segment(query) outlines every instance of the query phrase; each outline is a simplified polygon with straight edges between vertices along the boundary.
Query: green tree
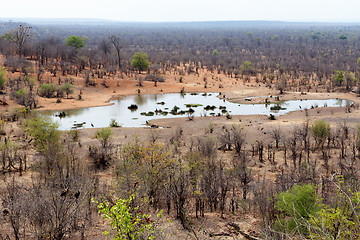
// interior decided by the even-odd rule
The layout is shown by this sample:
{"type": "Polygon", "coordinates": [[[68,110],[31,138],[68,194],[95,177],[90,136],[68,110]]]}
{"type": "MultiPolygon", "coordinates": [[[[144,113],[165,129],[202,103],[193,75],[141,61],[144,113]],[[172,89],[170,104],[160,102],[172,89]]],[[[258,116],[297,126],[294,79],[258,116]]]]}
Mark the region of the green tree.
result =
{"type": "Polygon", "coordinates": [[[94,146],[90,146],[89,149],[89,155],[93,158],[95,166],[98,168],[103,168],[107,167],[112,160],[114,156],[112,153],[113,148],[112,141],[112,132],[110,128],[102,128],[97,131],[94,137],[99,140],[99,141],[101,145],[100,147],[94,146]]]}
{"type": "Polygon", "coordinates": [[[342,71],[335,71],[335,83],[337,86],[341,86],[343,84],[344,80],[344,72],[342,71]]]}
{"type": "Polygon", "coordinates": [[[29,92],[26,89],[22,88],[20,89],[19,90],[15,92],[15,96],[17,100],[17,103],[26,107],[27,107],[28,104],[27,104],[29,96],[29,92]]]}
{"type": "Polygon", "coordinates": [[[314,185],[309,184],[302,185],[295,185],[289,190],[285,192],[280,193],[277,197],[277,201],[275,207],[283,213],[279,215],[279,219],[276,224],[276,228],[281,231],[288,232],[294,231],[298,234],[307,234],[307,227],[306,229],[307,222],[314,213],[319,210],[319,206],[317,203],[317,198],[314,185]]]}
{"type": "Polygon", "coordinates": [[[62,175],[63,172],[59,171],[55,171],[55,169],[60,170],[58,169],[62,168],[64,157],[64,151],[62,147],[63,146],[60,140],[61,136],[61,133],[58,129],[58,124],[51,121],[51,119],[42,117],[37,117],[28,119],[24,122],[23,127],[29,136],[31,136],[36,150],[43,156],[42,160],[39,165],[39,169],[43,169],[49,176],[62,175]]]}
{"type": "Polygon", "coordinates": [[[150,64],[148,59],[148,55],[145,53],[140,52],[136,52],[133,56],[131,63],[131,66],[134,68],[139,70],[139,74],[142,71],[147,70],[149,68],[150,64]]]}
{"type": "Polygon", "coordinates": [[[133,189],[133,182],[139,182],[138,188],[141,193],[146,196],[150,205],[156,208],[166,195],[164,192],[169,177],[170,167],[174,161],[171,157],[169,152],[164,144],[160,144],[155,142],[148,144],[140,143],[136,140],[134,143],[126,145],[120,153],[120,158],[115,170],[117,181],[122,190],[128,193],[133,189]]]}
{"type": "Polygon", "coordinates": [[[24,130],[35,140],[33,142],[38,151],[41,152],[48,150],[49,146],[52,145],[58,144],[60,141],[61,133],[58,129],[58,124],[51,121],[52,120],[48,118],[38,117],[34,117],[36,118],[29,119],[24,122],[23,126],[24,130]]]}
{"type": "Polygon", "coordinates": [[[95,138],[99,140],[103,148],[108,148],[111,142],[112,132],[110,128],[103,128],[99,130],[98,130],[95,135],[95,138]]]}
{"type": "Polygon", "coordinates": [[[53,83],[45,84],[45,83],[41,85],[39,89],[39,94],[40,96],[49,98],[53,97],[56,90],[56,88],[54,84],[53,83]]]}
{"type": "Polygon", "coordinates": [[[344,181],[342,176],[338,177],[332,182],[337,189],[337,194],[335,198],[335,202],[330,205],[332,206],[321,205],[321,210],[312,215],[309,220],[310,228],[309,226],[311,239],[321,240],[324,239],[360,239],[360,223],[359,219],[360,205],[359,207],[360,199],[360,193],[352,190],[344,185],[344,181]]]}
{"type": "Polygon", "coordinates": [[[244,68],[247,69],[251,68],[252,67],[252,63],[249,61],[244,61],[244,68]]]}
{"type": "Polygon", "coordinates": [[[5,78],[6,74],[6,69],[4,68],[0,68],[0,88],[1,90],[5,88],[4,87],[6,82],[6,76],[5,78]]]}
{"type": "Polygon", "coordinates": [[[275,35],[271,37],[271,40],[279,40],[280,36],[279,38],[279,35],[275,35]]]}
{"type": "Polygon", "coordinates": [[[252,63],[249,61],[244,61],[243,65],[240,66],[240,71],[244,74],[250,74],[254,73],[253,66],[252,68],[252,63]]]}
{"type": "Polygon", "coordinates": [[[73,85],[68,82],[66,82],[60,86],[60,90],[64,92],[65,92],[65,93],[67,96],[68,99],[68,95],[73,93],[74,91],[74,85],[73,85]]]}
{"type": "Polygon", "coordinates": [[[313,123],[311,129],[313,135],[319,147],[322,147],[326,139],[330,134],[330,129],[331,131],[330,124],[326,122],[323,120],[318,120],[313,123]]]}
{"type": "Polygon", "coordinates": [[[247,32],[246,34],[249,39],[252,39],[254,34],[251,32],[247,32]]]}
{"type": "MultiPolygon", "coordinates": [[[[97,202],[99,211],[99,213],[104,214],[104,219],[110,220],[110,224],[112,227],[112,229],[116,231],[115,235],[114,240],[125,240],[148,239],[155,239],[155,227],[156,221],[151,219],[151,215],[145,214],[140,210],[140,206],[138,206],[134,203],[135,195],[133,194],[127,199],[123,199],[119,198],[113,206],[108,201],[102,202],[97,202]]],[[[107,237],[111,237],[109,231],[105,231],[104,233],[107,237]]],[[[157,215],[158,219],[162,217],[162,212],[160,211],[157,215]]]]}
{"type": "Polygon", "coordinates": [[[76,36],[72,35],[74,36],[70,36],[65,40],[65,44],[70,47],[75,49],[76,53],[82,48],[85,47],[85,42],[83,38],[78,36],[76,36]]]}
{"type": "Polygon", "coordinates": [[[343,34],[341,34],[339,38],[339,39],[344,40],[348,39],[347,38],[347,36],[343,34]]]}

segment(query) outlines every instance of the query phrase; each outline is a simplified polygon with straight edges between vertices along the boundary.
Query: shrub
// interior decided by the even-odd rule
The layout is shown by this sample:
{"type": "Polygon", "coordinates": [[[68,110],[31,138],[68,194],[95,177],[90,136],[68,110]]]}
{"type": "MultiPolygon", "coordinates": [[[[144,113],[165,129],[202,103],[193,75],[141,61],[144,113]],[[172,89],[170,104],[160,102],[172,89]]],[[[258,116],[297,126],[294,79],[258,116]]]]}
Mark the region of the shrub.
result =
{"type": "Polygon", "coordinates": [[[276,225],[277,230],[284,231],[296,231],[301,234],[306,234],[307,232],[306,224],[311,215],[312,215],[319,210],[319,206],[317,203],[317,199],[314,186],[310,184],[305,184],[303,185],[295,185],[289,190],[285,192],[280,193],[277,197],[277,201],[275,207],[282,212],[283,212],[283,216],[279,216],[279,219],[276,225]]]}
{"type": "Polygon", "coordinates": [[[49,98],[53,97],[56,90],[56,88],[53,83],[49,83],[51,84],[42,84],[39,89],[39,94],[40,96],[49,98]]]}
{"type": "MultiPolygon", "coordinates": [[[[155,239],[155,227],[156,221],[152,220],[150,215],[144,214],[140,208],[142,206],[138,206],[134,203],[135,195],[133,194],[127,199],[117,199],[115,204],[111,204],[107,201],[101,203],[97,202],[99,211],[99,213],[104,214],[104,218],[110,220],[110,224],[115,231],[115,238],[120,240],[124,239],[155,239]]],[[[160,211],[157,215],[158,219],[162,217],[162,212],[160,211]]],[[[103,233],[108,237],[110,236],[109,230],[103,233]]]]}
{"type": "Polygon", "coordinates": [[[60,89],[63,93],[64,91],[68,99],[68,95],[73,93],[74,91],[74,86],[68,82],[66,82],[60,86],[60,89]]]}
{"type": "Polygon", "coordinates": [[[311,130],[316,141],[318,145],[322,145],[322,144],[325,140],[330,134],[330,124],[326,122],[323,120],[317,120],[319,121],[315,121],[312,125],[311,130]]]}
{"type": "Polygon", "coordinates": [[[109,126],[112,127],[113,127],[117,128],[122,126],[122,125],[118,123],[115,119],[111,119],[109,126]]]}
{"type": "Polygon", "coordinates": [[[110,128],[103,128],[99,130],[98,130],[95,135],[94,137],[100,141],[101,147],[91,146],[89,146],[89,155],[93,158],[95,167],[98,168],[104,168],[108,166],[112,159],[112,151],[113,147],[111,139],[112,139],[112,132],[110,128]]]}
{"type": "Polygon", "coordinates": [[[139,70],[139,72],[143,71],[148,69],[150,65],[147,54],[146,53],[138,52],[134,54],[131,62],[131,66],[134,68],[139,70]]]}

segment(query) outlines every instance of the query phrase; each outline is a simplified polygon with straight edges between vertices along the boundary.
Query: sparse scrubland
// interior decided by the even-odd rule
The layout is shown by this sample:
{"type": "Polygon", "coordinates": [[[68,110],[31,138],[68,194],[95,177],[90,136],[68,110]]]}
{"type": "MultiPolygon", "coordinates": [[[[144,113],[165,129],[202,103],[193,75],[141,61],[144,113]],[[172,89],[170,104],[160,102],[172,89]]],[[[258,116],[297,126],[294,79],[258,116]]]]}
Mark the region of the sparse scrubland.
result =
{"type": "MultiPolygon", "coordinates": [[[[0,170],[2,174],[0,188],[0,239],[105,239],[106,235],[115,239],[360,239],[359,163],[360,159],[360,115],[358,95],[360,91],[360,33],[358,25],[277,23],[244,23],[238,22],[179,24],[128,24],[96,26],[32,26],[22,23],[0,23],[0,115],[0,170]],[[220,98],[243,104],[279,103],[291,99],[324,99],[335,98],[351,100],[343,107],[314,106],[310,109],[301,109],[284,116],[233,116],[225,111],[217,116],[192,116],[152,120],[144,128],[124,128],[117,119],[112,119],[108,128],[95,128],[60,131],[57,123],[37,115],[40,110],[62,110],[106,105],[112,99],[133,94],[177,93],[189,93],[218,92],[220,98]]],[[[138,110],[135,104],[129,106],[129,112],[138,110]]],[[[189,109],[199,106],[195,103],[190,103],[189,109]]],[[[201,106],[210,109],[217,106],[201,106]]]]}

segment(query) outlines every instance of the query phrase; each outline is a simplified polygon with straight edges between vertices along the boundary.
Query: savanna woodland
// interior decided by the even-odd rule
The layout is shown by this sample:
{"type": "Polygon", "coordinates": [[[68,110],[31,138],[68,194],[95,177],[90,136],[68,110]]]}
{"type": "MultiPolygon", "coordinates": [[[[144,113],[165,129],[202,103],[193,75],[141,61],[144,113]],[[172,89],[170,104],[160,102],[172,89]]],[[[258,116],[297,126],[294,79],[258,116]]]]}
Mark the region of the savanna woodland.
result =
{"type": "MultiPolygon", "coordinates": [[[[0,38],[0,162],[0,239],[156,239],[360,239],[360,98],[360,26],[355,24],[327,24],[266,22],[153,23],[35,25],[17,22],[0,22],[0,38]],[[222,108],[222,114],[210,115],[195,116],[189,111],[186,117],[168,118],[155,118],[140,128],[121,127],[121,119],[113,119],[107,123],[107,128],[60,130],[57,122],[38,114],[44,110],[62,110],[109,105],[109,100],[129,95],[162,94],[166,93],[197,94],[216,93],[220,99],[241,104],[272,104],[290,100],[343,99],[347,103],[338,108],[315,104],[310,108],[300,108],[285,115],[233,115],[222,108]]],[[[64,111],[59,117],[67,117],[64,111]]],[[[136,111],[136,103],[131,108],[136,111]]]]}

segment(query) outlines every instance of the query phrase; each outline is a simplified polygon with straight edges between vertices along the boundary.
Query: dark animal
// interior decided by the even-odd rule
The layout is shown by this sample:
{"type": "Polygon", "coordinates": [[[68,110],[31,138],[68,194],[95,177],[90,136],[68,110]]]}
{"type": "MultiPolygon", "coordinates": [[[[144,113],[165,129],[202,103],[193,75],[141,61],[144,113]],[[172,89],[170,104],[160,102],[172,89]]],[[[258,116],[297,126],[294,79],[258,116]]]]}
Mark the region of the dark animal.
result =
{"type": "Polygon", "coordinates": [[[68,191],[68,189],[64,189],[60,195],[61,197],[65,197],[67,195],[68,191]]]}
{"type": "Polygon", "coordinates": [[[80,191],[77,191],[74,195],[75,198],[78,199],[80,195],[80,191]]]}
{"type": "Polygon", "coordinates": [[[9,212],[6,208],[4,211],[3,209],[3,215],[6,216],[10,213],[9,212]]]}

